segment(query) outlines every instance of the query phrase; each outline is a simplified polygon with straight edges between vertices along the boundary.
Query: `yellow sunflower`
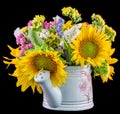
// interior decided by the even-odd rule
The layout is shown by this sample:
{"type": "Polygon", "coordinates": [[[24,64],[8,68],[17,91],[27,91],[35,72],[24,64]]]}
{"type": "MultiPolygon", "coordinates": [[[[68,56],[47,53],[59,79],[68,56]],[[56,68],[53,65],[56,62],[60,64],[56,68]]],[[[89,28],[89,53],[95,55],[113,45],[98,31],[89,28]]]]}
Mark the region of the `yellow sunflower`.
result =
{"type": "Polygon", "coordinates": [[[113,80],[112,76],[115,74],[114,69],[114,67],[110,64],[113,64],[117,62],[119,60],[115,58],[113,58],[111,57],[115,51],[115,49],[111,49],[113,50],[109,51],[109,56],[110,57],[106,58],[107,66],[107,71],[108,71],[106,75],[104,76],[105,75],[101,75],[101,80],[102,78],[103,83],[108,81],[108,79],[113,80]]]}
{"type": "Polygon", "coordinates": [[[72,55],[71,61],[72,60],[73,62],[74,60],[77,65],[80,64],[82,66],[84,66],[84,64],[89,63],[94,67],[95,66],[100,66],[103,61],[104,61],[107,56],[108,58],[108,50],[110,50],[111,46],[111,42],[109,41],[108,40],[109,37],[100,29],[99,30],[96,26],[90,25],[86,24],[88,23],[83,23],[80,34],[73,40],[71,46],[73,50],[72,55]]]}
{"type": "Polygon", "coordinates": [[[105,75],[100,75],[103,83],[108,81],[109,80],[107,79],[112,80],[114,79],[112,77],[115,72],[114,71],[114,67],[109,65],[108,63],[107,65],[107,74],[105,75]]]}
{"type": "MultiPolygon", "coordinates": [[[[67,76],[66,72],[64,70],[65,66],[58,56],[58,53],[56,52],[51,51],[47,50],[48,51],[44,52],[39,49],[35,50],[33,50],[25,53],[25,55],[20,57],[17,57],[17,55],[12,53],[12,56],[16,57],[10,60],[12,61],[8,61],[11,59],[5,57],[6,60],[3,62],[9,65],[10,64],[14,64],[16,68],[13,74],[10,74],[13,76],[17,78],[18,79],[16,85],[17,87],[21,86],[21,91],[23,92],[29,87],[31,87],[33,91],[34,94],[35,90],[35,87],[39,93],[42,93],[40,86],[37,82],[34,81],[34,75],[35,77],[38,73],[39,72],[43,70],[49,70],[51,74],[51,76],[50,76],[53,86],[57,86],[55,85],[61,86],[65,81],[65,79],[67,76]]],[[[14,51],[18,49],[11,48],[11,52],[16,52],[14,51]]]]}

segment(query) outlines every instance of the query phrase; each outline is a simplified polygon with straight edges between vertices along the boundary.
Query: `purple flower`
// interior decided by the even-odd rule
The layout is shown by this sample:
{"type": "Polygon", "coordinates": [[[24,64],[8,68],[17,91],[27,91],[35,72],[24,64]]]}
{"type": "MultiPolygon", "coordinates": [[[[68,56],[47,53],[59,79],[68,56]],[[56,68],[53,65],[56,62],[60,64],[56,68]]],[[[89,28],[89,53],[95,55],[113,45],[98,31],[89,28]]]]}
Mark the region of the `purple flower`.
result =
{"type": "Polygon", "coordinates": [[[59,37],[63,37],[62,26],[64,24],[64,20],[60,17],[59,16],[58,22],[56,24],[56,31],[59,37]]]}

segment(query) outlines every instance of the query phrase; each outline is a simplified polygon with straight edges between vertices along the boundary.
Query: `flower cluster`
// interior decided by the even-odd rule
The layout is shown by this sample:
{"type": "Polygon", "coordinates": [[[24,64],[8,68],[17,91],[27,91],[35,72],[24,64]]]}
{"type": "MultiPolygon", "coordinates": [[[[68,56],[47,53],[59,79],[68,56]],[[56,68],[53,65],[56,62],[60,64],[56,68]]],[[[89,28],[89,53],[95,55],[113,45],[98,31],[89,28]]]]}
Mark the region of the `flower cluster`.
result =
{"type": "Polygon", "coordinates": [[[119,60],[111,57],[115,51],[115,48],[112,48],[112,44],[115,40],[116,35],[116,31],[111,27],[106,24],[104,19],[98,14],[93,13],[91,17],[91,23],[86,22],[82,22],[82,18],[80,14],[77,9],[70,7],[65,7],[61,9],[63,17],[64,15],[68,20],[66,20],[62,17],[58,16],[53,17],[52,21],[47,21],[44,15],[35,15],[34,19],[29,20],[25,27],[17,27],[14,33],[18,47],[15,49],[8,45],[11,51],[11,55],[15,58],[10,59],[10,58],[5,57],[4,63],[9,65],[14,63],[16,70],[10,75],[17,77],[17,81],[16,86],[22,86],[21,91],[25,91],[30,85],[34,93],[35,87],[41,94],[41,89],[39,85],[34,81],[34,76],[36,76],[38,72],[45,70],[49,70],[51,74],[51,79],[54,86],[60,86],[64,83],[66,78],[67,78],[67,74],[64,69],[67,66],[79,66],[83,67],[85,65],[90,65],[94,76],[100,76],[103,82],[107,82],[109,78],[111,80],[114,73],[114,68],[115,67],[111,66],[119,60]]]}

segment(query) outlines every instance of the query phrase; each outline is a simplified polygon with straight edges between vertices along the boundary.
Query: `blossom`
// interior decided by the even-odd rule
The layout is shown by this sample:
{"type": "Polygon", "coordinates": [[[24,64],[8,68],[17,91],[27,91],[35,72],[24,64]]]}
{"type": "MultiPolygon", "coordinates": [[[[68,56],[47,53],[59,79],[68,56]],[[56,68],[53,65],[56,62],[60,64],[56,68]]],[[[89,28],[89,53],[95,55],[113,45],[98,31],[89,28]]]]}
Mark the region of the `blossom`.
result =
{"type": "Polygon", "coordinates": [[[46,29],[42,29],[42,31],[40,33],[40,38],[48,38],[50,34],[48,30],[46,29]]]}
{"type": "Polygon", "coordinates": [[[73,26],[69,29],[64,31],[64,36],[68,43],[71,43],[72,40],[75,39],[80,32],[80,29],[82,25],[81,23],[73,26]]]}
{"type": "Polygon", "coordinates": [[[100,66],[101,64],[105,59],[108,55],[108,50],[110,50],[111,46],[111,42],[107,41],[108,37],[104,34],[105,33],[100,31],[102,30],[97,30],[96,32],[96,27],[94,27],[91,25],[87,26],[86,23],[82,25],[82,28],[80,33],[76,38],[76,39],[71,42],[73,42],[72,47],[74,49],[72,53],[73,54],[72,59],[72,60],[76,62],[76,64],[81,64],[79,65],[84,66],[86,62],[91,64],[93,66],[100,66]]]}
{"type": "MultiPolygon", "coordinates": [[[[94,77],[101,77],[103,83],[109,80],[113,80],[113,74],[115,73],[113,64],[115,64],[119,59],[112,57],[116,49],[112,47],[112,44],[115,40],[116,35],[116,31],[111,27],[106,24],[105,19],[103,19],[101,15],[93,13],[91,16],[91,22],[83,22],[81,15],[77,9],[70,7],[64,7],[61,9],[63,17],[58,15],[54,16],[51,21],[47,21],[45,15],[37,15],[28,21],[24,27],[17,27],[14,32],[15,40],[16,38],[16,43],[18,47],[14,49],[10,46],[8,46],[11,50],[10,54],[15,58],[4,57],[4,63],[8,65],[7,68],[12,64],[15,66],[15,70],[12,75],[18,79],[16,86],[21,86],[21,91],[25,91],[29,87],[33,88],[32,89],[34,93],[35,89],[41,94],[41,89],[32,78],[39,72],[45,70],[49,70],[51,74],[51,78],[53,86],[60,86],[66,81],[67,73],[65,70],[65,67],[70,66],[79,66],[83,67],[85,65],[91,65],[91,69],[94,77]]],[[[80,87],[87,87],[86,82],[80,87]]],[[[88,90],[83,92],[88,95],[88,90]]]]}
{"type": "Polygon", "coordinates": [[[25,54],[25,56],[18,57],[18,55],[16,55],[16,52],[19,50],[17,49],[12,48],[9,46],[10,51],[11,49],[11,55],[15,58],[11,59],[6,58],[5,57],[6,61],[3,62],[9,64],[14,64],[16,68],[13,74],[10,75],[13,76],[17,78],[17,82],[16,85],[17,87],[21,86],[21,91],[23,92],[30,87],[31,87],[34,94],[36,88],[39,93],[42,93],[41,86],[40,88],[39,84],[34,81],[34,76],[35,76],[41,71],[45,70],[49,70],[51,74],[51,77],[50,77],[54,87],[55,86],[57,85],[60,86],[63,84],[61,83],[65,83],[65,78],[67,78],[67,74],[64,70],[65,66],[66,67],[62,62],[58,56],[58,52],[54,52],[47,50],[44,52],[39,49],[33,50],[35,51],[30,51],[30,52],[25,54]],[[7,60],[8,60],[12,60],[8,62],[7,60]]]}

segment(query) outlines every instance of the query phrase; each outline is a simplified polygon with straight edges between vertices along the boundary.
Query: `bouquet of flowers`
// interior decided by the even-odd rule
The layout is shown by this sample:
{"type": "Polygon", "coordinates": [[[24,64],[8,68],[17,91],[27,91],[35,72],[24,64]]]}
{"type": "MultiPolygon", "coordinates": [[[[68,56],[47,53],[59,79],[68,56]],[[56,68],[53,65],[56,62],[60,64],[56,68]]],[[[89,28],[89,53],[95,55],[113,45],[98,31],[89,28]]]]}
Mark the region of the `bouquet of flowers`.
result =
{"type": "Polygon", "coordinates": [[[115,52],[115,48],[112,48],[112,44],[115,40],[116,35],[116,31],[111,27],[106,24],[104,19],[98,14],[93,13],[91,17],[91,23],[86,22],[82,22],[82,18],[80,14],[77,9],[70,7],[65,7],[61,9],[62,14],[65,18],[61,17],[57,15],[49,22],[46,20],[44,15],[35,15],[34,19],[29,20],[25,27],[17,27],[14,32],[14,35],[16,39],[17,48],[14,48],[9,45],[10,53],[13,57],[12,58],[4,57],[4,63],[7,64],[7,67],[12,64],[15,66],[15,71],[9,76],[13,76],[17,78],[17,82],[16,85],[17,87],[21,86],[22,93],[30,87],[31,87],[34,94],[36,88],[39,93],[43,93],[42,92],[40,85],[34,81],[34,77],[40,72],[44,70],[49,70],[51,74],[50,78],[54,86],[60,86],[66,81],[67,75],[66,70],[65,72],[65,67],[70,66],[79,66],[83,67],[85,65],[91,65],[91,70],[93,73],[93,77],[100,76],[103,83],[113,79],[112,77],[115,73],[112,64],[116,63],[119,60],[116,58],[112,58],[113,53],[115,52]]]}

